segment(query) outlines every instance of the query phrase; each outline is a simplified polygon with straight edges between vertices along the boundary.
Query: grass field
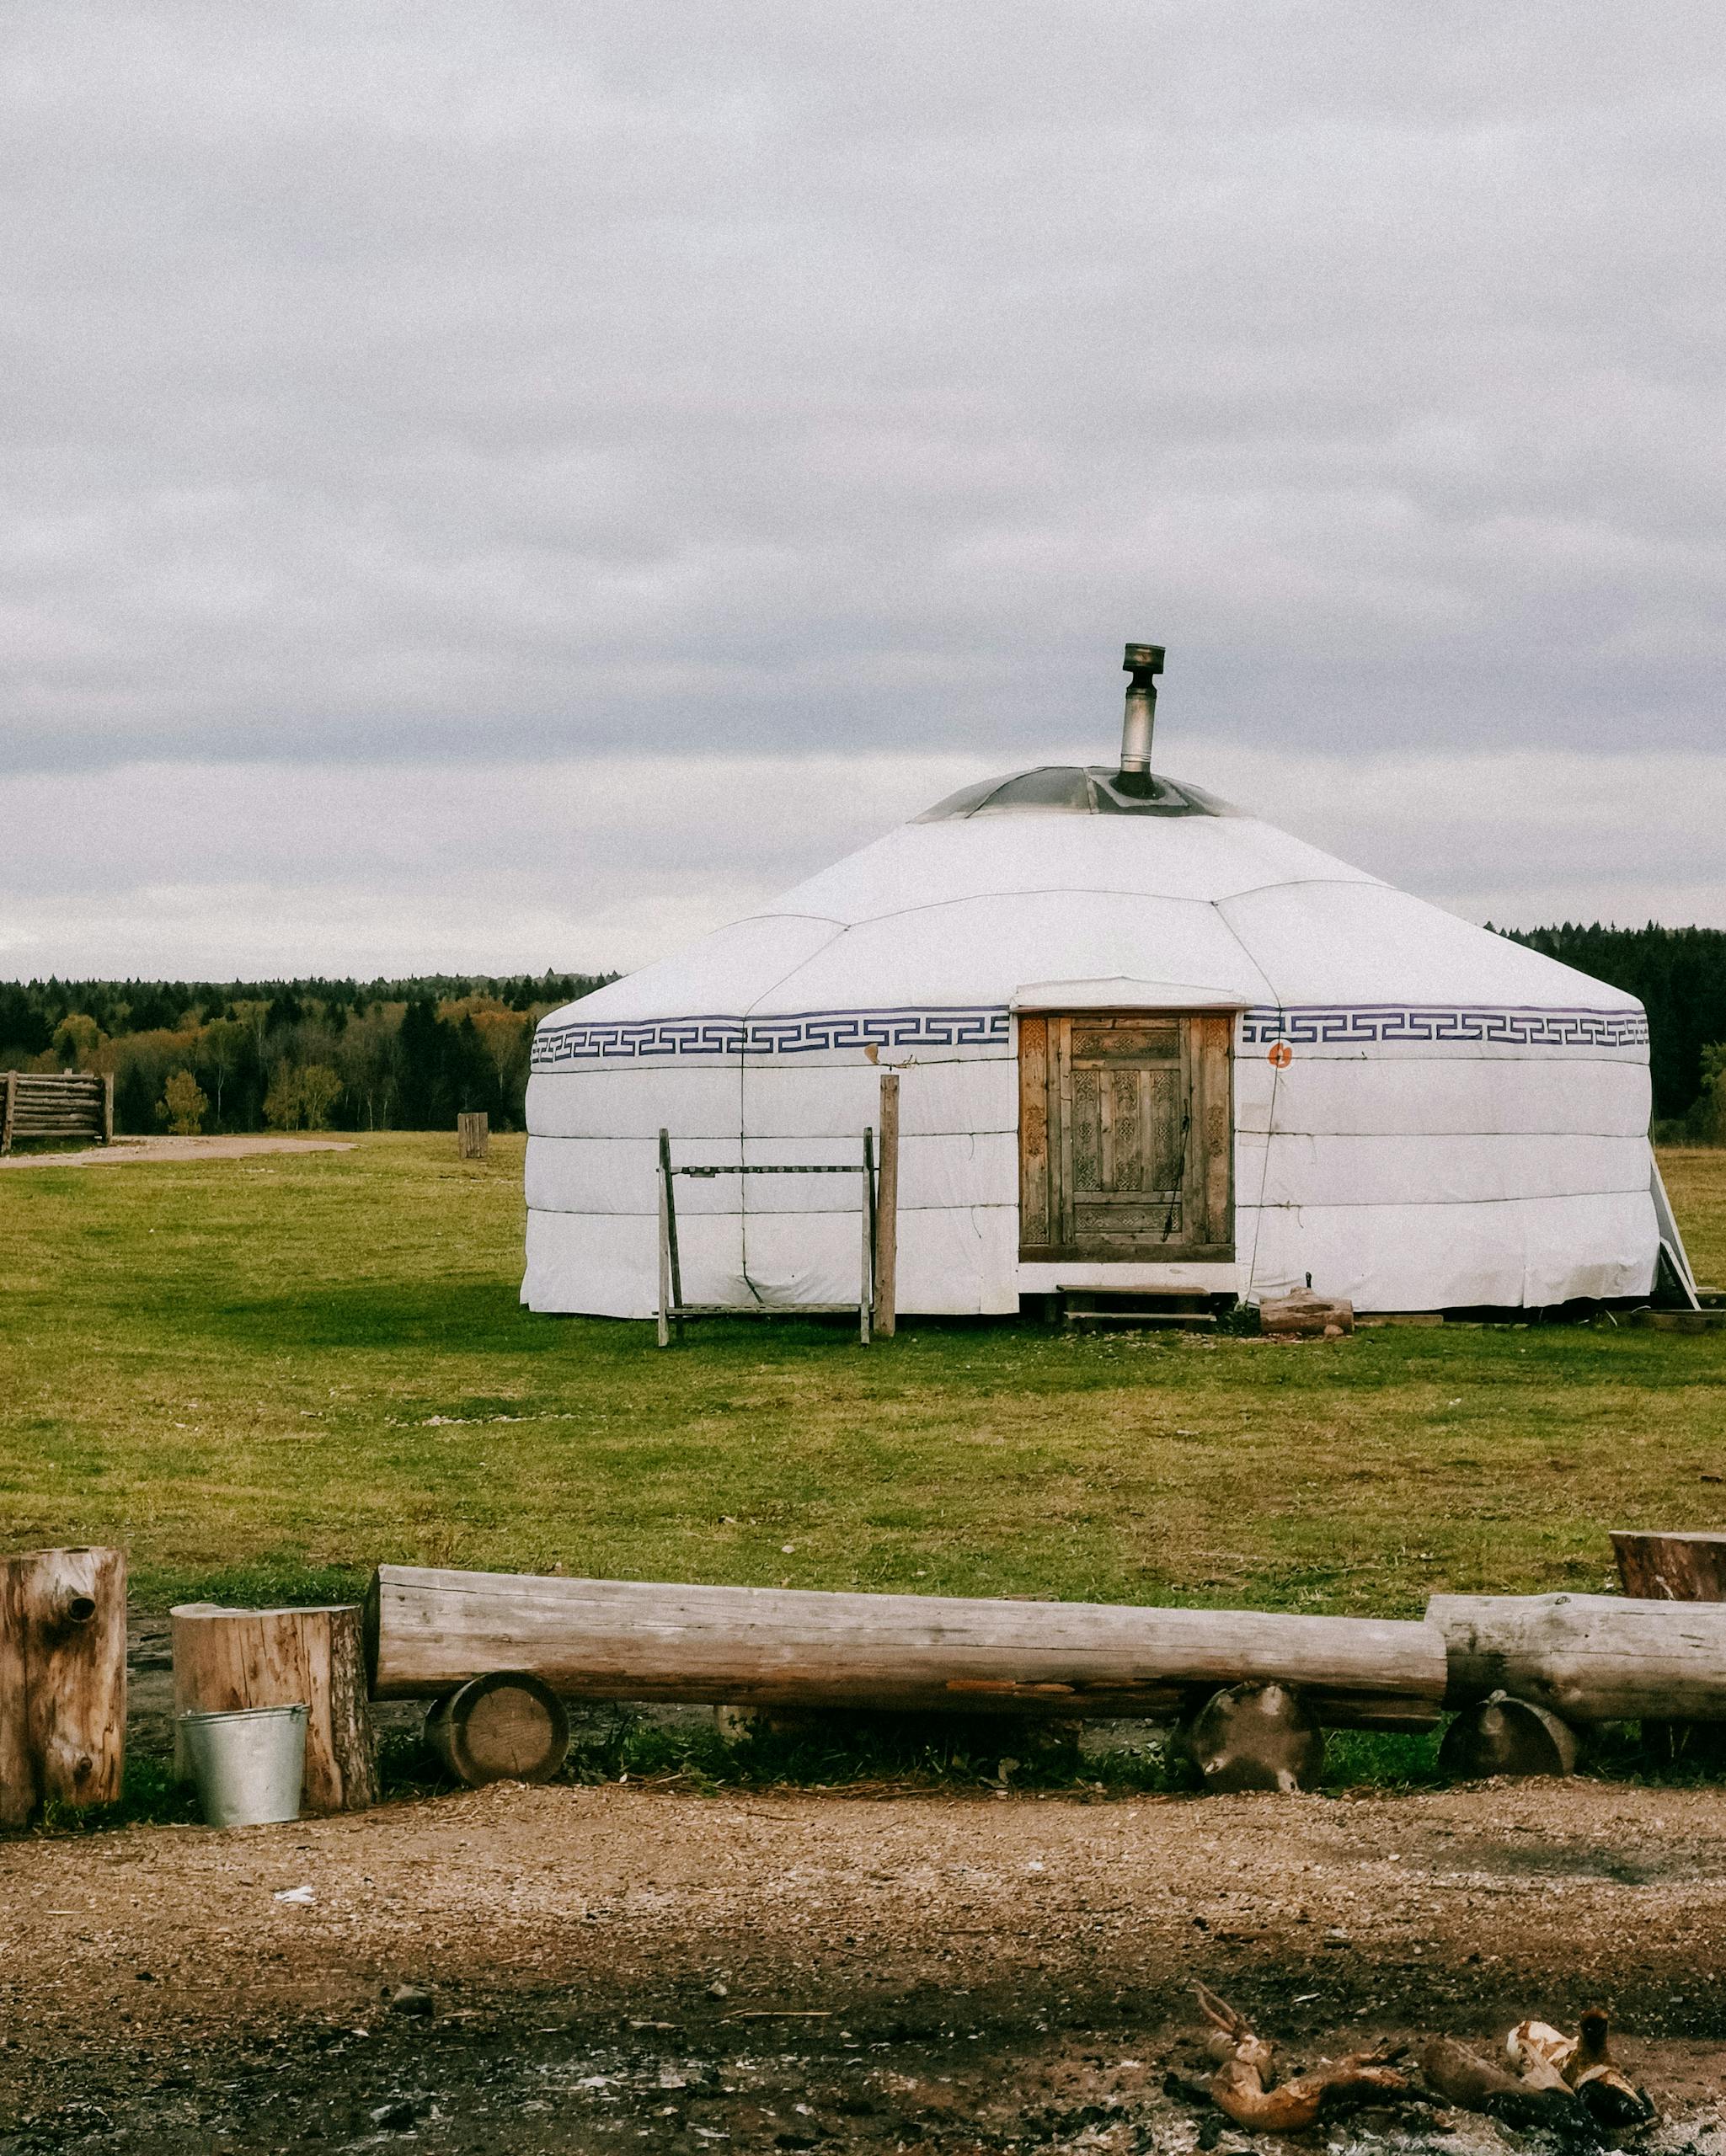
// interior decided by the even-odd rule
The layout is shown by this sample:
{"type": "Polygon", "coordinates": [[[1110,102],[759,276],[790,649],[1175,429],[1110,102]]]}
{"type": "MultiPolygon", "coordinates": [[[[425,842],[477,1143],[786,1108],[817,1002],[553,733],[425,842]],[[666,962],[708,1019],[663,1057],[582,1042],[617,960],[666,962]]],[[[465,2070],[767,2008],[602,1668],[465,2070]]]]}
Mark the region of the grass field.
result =
{"type": "MultiPolygon", "coordinates": [[[[1378,1331],[1301,1348],[1190,1336],[1066,1337],[1016,1326],[916,1325],[870,1349],[818,1326],[708,1325],[665,1354],[645,1326],[532,1316],[520,1309],[521,1140],[500,1141],[489,1163],[458,1163],[447,1137],[366,1138],[352,1153],[94,1170],[41,1166],[0,1175],[0,1529],[9,1545],[113,1540],[130,1547],[137,1600],[350,1589],[384,1560],[751,1582],[1412,1613],[1431,1588],[1595,1587],[1607,1577],[1609,1524],[1726,1525],[1726,1342],[1597,1326],[1378,1331]]],[[[1726,1273],[1726,1151],[1674,1153],[1665,1171],[1701,1273],[1726,1273]]]]}

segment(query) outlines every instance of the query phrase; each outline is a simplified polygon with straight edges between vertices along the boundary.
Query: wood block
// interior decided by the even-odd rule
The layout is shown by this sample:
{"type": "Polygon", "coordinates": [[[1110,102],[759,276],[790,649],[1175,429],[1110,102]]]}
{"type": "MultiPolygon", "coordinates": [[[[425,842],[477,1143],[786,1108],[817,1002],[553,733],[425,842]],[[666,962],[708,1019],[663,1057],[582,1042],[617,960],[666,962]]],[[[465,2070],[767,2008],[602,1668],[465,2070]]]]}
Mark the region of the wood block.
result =
{"type": "Polygon", "coordinates": [[[1498,1692],[1486,1700],[1460,1711],[1446,1732],[1439,1753],[1441,1770],[1459,1779],[1477,1780],[1498,1776],[1569,1775],[1574,1772],[1579,1748],[1575,1730],[1547,1709],[1498,1692]]]}
{"type": "Polygon", "coordinates": [[[179,1737],[179,1715],[304,1704],[308,1709],[302,1810],[312,1815],[364,1809],[377,1801],[378,1791],[375,1753],[366,1685],[361,1614],[358,1604],[250,1611],[190,1604],[171,1611],[176,1728],[176,1773],[182,1780],[190,1777],[179,1737]]]}
{"type": "Polygon", "coordinates": [[[569,1736],[567,1716],[555,1694],[538,1678],[526,1673],[497,1672],[472,1680],[438,1700],[428,1714],[425,1736],[446,1768],[460,1780],[474,1788],[502,1780],[540,1783],[548,1780],[562,1768],[568,1753],[569,1736]]]}
{"type": "Polygon", "coordinates": [[[1325,1735],[1297,1691],[1285,1684],[1238,1684],[1215,1692],[1183,1730],[1183,1742],[1201,1771],[1207,1792],[1279,1791],[1285,1793],[1312,1786],[1323,1770],[1325,1735]]]}
{"type": "Polygon", "coordinates": [[[1355,1331],[1355,1315],[1352,1304],[1346,1299],[1323,1298],[1304,1289],[1288,1295],[1264,1300],[1259,1306],[1261,1331],[1267,1336],[1280,1337],[1339,1337],[1355,1331]]]}

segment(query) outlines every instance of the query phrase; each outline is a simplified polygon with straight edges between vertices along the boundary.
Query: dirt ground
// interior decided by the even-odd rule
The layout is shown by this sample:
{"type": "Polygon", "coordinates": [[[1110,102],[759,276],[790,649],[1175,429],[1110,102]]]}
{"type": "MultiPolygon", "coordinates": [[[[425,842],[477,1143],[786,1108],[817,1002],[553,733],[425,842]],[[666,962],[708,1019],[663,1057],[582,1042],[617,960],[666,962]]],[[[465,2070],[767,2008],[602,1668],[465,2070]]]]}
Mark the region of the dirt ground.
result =
{"type": "MultiPolygon", "coordinates": [[[[1295,2062],[1442,2028],[1488,2041],[1531,2011],[1567,2024],[1592,2002],[1613,2008],[1626,2061],[1666,2113],[1644,2145],[1671,2150],[1717,2147],[1726,2001],[1726,1793],[1576,1782],[1372,1798],[1125,1799],[692,1796],[645,1787],[495,1788],[334,1820],[240,1832],[163,1827],[0,1844],[0,2151],[193,2152],[408,2148],[436,2152],[812,2148],[867,2151],[1247,2149],[1250,2138],[1162,2089],[1166,2070],[1194,2064],[1191,1985],[1203,1978],[1254,2016],[1295,2062]],[[430,1989],[429,2014],[385,2003],[404,1983],[430,1989]]],[[[1309,2137],[1314,2146],[1485,2150],[1520,2145],[1481,2121],[1435,2117],[1409,2131],[1371,2115],[1309,2137]]]]}
{"type": "Polygon", "coordinates": [[[256,1135],[127,1137],[83,1150],[10,1154],[0,1158],[0,1168],[87,1166],[225,1160],[263,1154],[354,1151],[354,1143],[333,1139],[259,1134],[256,1135]]]}

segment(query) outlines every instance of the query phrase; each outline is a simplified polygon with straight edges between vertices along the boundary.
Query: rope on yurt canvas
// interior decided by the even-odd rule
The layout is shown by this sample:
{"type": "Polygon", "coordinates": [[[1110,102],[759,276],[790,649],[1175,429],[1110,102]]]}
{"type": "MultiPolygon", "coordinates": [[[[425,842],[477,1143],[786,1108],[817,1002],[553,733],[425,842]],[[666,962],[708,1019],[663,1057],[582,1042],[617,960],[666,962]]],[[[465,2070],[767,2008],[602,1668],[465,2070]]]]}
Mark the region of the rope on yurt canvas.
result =
{"type": "MultiPolygon", "coordinates": [[[[1246,1285],[1249,1296],[1255,1283],[1258,1243],[1261,1233],[1271,1144],[1274,1135],[1275,1112],[1283,1065],[1273,1060],[1273,1086],[1268,1113],[1264,1161],[1262,1165],[1260,1188],[1256,1209],[1253,1243],[1246,1285]]],[[[1280,1033],[1285,1013],[1279,1007],[1279,1029],[1280,1033]]]]}

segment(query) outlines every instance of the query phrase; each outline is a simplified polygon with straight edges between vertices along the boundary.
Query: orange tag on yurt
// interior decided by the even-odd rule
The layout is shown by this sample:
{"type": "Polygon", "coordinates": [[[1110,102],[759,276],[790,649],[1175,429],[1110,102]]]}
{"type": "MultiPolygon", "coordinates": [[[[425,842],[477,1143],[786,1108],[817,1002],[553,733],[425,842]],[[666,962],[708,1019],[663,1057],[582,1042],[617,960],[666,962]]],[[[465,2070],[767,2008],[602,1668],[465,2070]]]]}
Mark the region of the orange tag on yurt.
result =
{"type": "Polygon", "coordinates": [[[1292,1062],[1292,1049],[1286,1041],[1279,1041],[1271,1047],[1268,1053],[1268,1060],[1272,1065],[1280,1070],[1286,1068],[1292,1062]]]}

